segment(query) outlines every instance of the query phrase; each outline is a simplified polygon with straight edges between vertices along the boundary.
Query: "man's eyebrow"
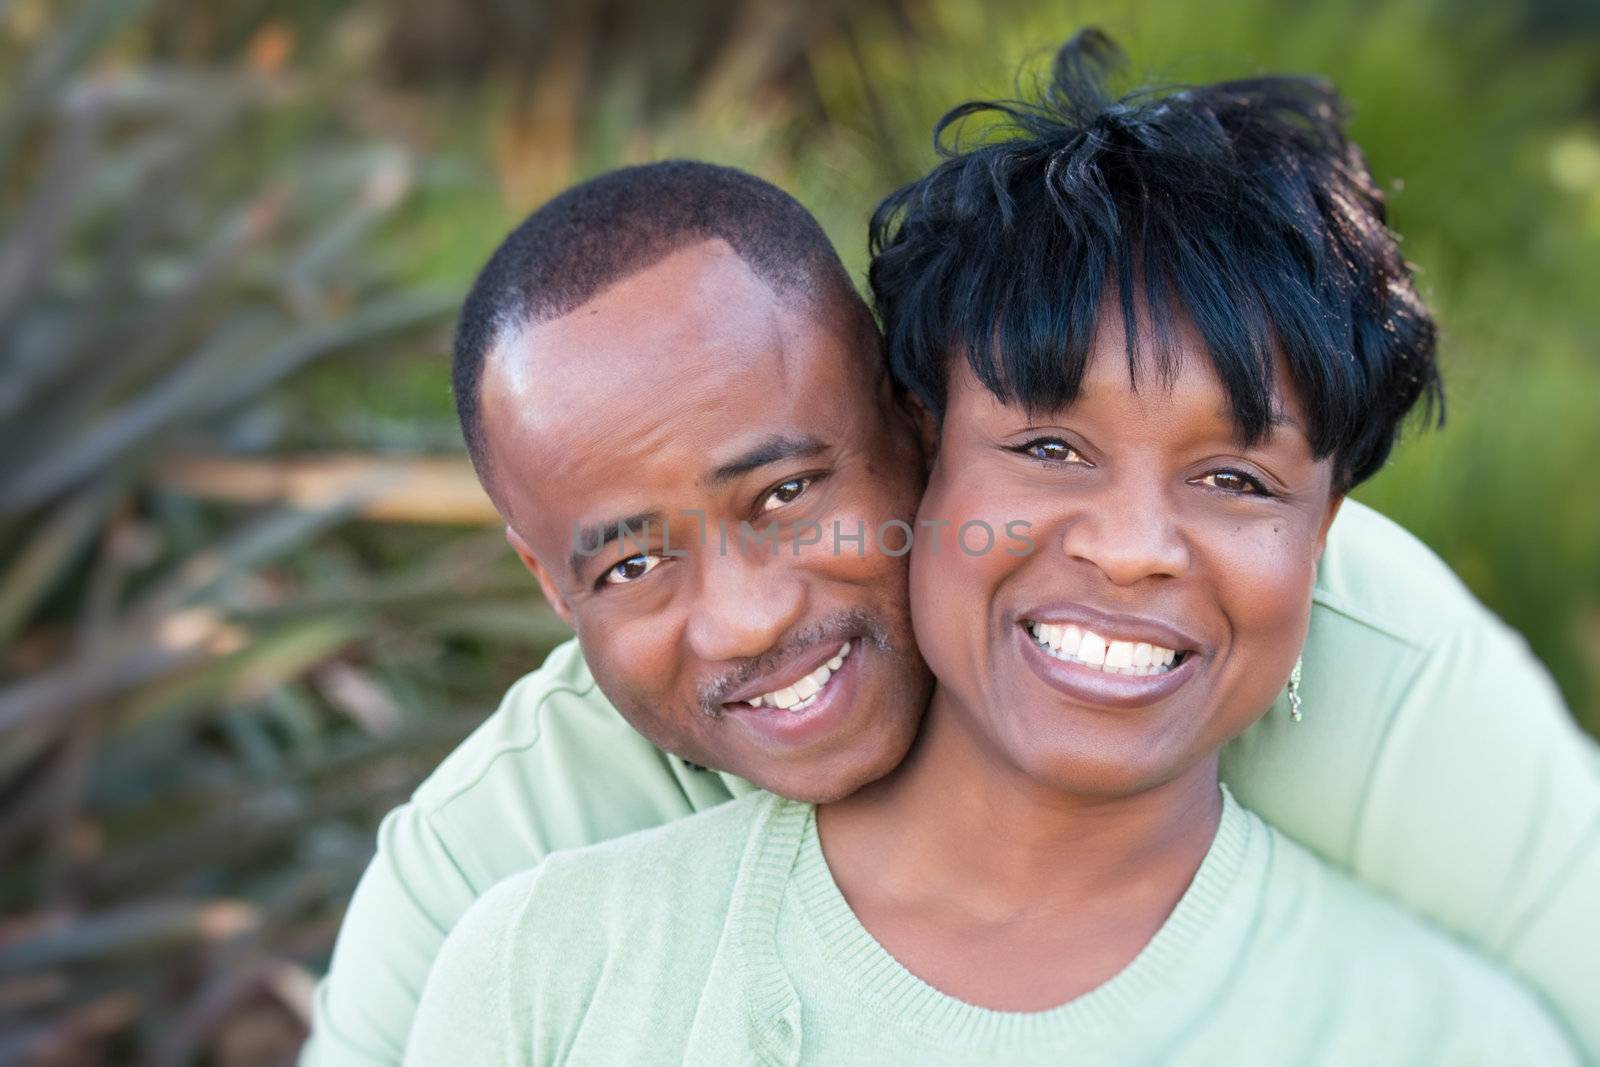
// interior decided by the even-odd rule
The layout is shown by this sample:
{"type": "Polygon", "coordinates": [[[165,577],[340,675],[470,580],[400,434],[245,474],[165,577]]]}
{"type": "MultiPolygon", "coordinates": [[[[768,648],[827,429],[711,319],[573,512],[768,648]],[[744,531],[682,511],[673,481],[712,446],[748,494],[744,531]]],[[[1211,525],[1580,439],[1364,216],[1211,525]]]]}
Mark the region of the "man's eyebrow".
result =
{"type": "Polygon", "coordinates": [[[827,449],[829,445],[819,438],[810,435],[800,436],[774,435],[763,440],[739,456],[714,468],[704,479],[706,486],[713,488],[769,464],[783,460],[814,455],[827,449]]]}
{"type": "Polygon", "coordinates": [[[661,511],[647,511],[616,519],[582,525],[575,528],[575,543],[568,563],[573,574],[581,573],[584,568],[585,561],[599,554],[606,545],[626,537],[639,541],[643,541],[647,525],[652,524],[660,527],[664,520],[661,511]]]}

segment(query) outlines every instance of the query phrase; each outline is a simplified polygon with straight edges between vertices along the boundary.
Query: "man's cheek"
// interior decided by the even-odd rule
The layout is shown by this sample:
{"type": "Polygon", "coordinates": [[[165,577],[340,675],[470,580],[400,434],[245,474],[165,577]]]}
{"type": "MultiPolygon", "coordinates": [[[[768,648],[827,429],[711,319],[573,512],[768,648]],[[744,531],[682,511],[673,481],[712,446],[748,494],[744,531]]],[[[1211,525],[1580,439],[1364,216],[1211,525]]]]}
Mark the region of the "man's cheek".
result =
{"type": "Polygon", "coordinates": [[[803,558],[817,555],[819,547],[826,549],[829,532],[823,520],[813,519],[805,519],[796,522],[790,532],[788,548],[789,553],[796,558],[803,558]]]}
{"type": "Polygon", "coordinates": [[[675,681],[680,672],[675,640],[667,627],[650,625],[647,620],[623,619],[609,613],[590,613],[581,623],[578,636],[586,658],[597,678],[609,679],[611,691],[643,695],[657,701],[674,695],[675,681]]]}
{"type": "Polygon", "coordinates": [[[830,573],[847,574],[876,566],[881,563],[878,525],[881,520],[870,518],[858,509],[833,511],[824,517],[798,525],[792,542],[794,552],[808,565],[830,573]]]}

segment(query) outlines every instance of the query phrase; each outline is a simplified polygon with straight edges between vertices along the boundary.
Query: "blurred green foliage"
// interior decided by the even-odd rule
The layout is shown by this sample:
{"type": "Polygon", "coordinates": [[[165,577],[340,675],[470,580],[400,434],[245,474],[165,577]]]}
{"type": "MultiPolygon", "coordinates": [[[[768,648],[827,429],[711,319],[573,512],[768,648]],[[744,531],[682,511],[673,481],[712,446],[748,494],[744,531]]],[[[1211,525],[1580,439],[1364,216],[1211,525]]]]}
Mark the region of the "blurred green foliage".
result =
{"type": "Polygon", "coordinates": [[[459,453],[446,358],[451,309],[502,234],[545,197],[601,169],[664,156],[697,156],[746,167],[788,188],[815,211],[858,277],[866,268],[865,220],[878,198],[932,163],[931,125],[961,99],[1012,95],[1057,43],[1085,24],[1103,25],[1131,54],[1133,75],[1184,82],[1292,69],[1336,80],[1444,330],[1451,416],[1443,432],[1415,432],[1388,469],[1358,494],[1420,534],[1550,663],[1585,727],[1600,726],[1600,377],[1600,19],[1564,0],[1509,9],[1478,0],[1268,2],[940,0],[703,0],[690,4],[402,0],[0,0],[0,532],[0,1062],[281,1063],[299,1036],[311,974],[320,969],[377,821],[562,633],[493,530],[353,520],[377,486],[361,485],[313,505],[220,503],[171,479],[175,456],[267,462],[337,450],[371,456],[459,453]]]}

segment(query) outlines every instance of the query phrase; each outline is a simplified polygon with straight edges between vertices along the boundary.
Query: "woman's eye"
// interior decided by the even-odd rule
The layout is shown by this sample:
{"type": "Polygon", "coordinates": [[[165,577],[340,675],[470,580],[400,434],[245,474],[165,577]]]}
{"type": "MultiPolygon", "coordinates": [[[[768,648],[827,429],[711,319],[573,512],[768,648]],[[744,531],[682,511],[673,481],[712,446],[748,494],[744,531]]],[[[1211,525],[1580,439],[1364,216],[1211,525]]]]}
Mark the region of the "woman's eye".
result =
{"type": "Polygon", "coordinates": [[[763,501],[761,509],[764,513],[789,504],[803,494],[813,481],[812,477],[797,477],[785,481],[774,487],[767,495],[763,501]]]}
{"type": "Polygon", "coordinates": [[[1015,448],[1015,451],[1041,461],[1051,463],[1083,462],[1083,456],[1075,448],[1058,438],[1038,438],[1015,448]]]}
{"type": "Polygon", "coordinates": [[[635,581],[647,574],[662,562],[662,557],[654,555],[638,554],[623,560],[611,567],[603,577],[603,583],[616,585],[625,584],[635,581]]]}
{"type": "Polygon", "coordinates": [[[1232,470],[1218,470],[1210,473],[1197,480],[1202,484],[1228,492],[1244,495],[1267,495],[1265,488],[1259,480],[1243,472],[1232,470]]]}

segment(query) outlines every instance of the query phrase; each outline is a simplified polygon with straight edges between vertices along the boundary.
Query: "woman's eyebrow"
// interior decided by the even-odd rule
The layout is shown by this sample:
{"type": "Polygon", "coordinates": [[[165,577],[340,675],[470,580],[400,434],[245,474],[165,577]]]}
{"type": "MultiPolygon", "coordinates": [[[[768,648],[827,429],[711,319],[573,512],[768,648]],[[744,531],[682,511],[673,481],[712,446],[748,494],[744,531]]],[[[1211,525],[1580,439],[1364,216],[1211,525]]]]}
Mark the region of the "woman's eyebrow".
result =
{"type": "Polygon", "coordinates": [[[796,436],[776,434],[762,440],[744,452],[714,468],[704,477],[703,482],[708,488],[714,488],[766,465],[788,459],[816,455],[830,446],[820,438],[809,435],[796,436]]]}
{"type": "MultiPolygon", "coordinates": [[[[1289,429],[1296,430],[1308,436],[1308,431],[1299,419],[1282,406],[1274,404],[1269,413],[1268,430],[1289,429]]],[[[1234,438],[1242,441],[1243,435],[1240,429],[1239,419],[1233,408],[1225,404],[1217,409],[1216,416],[1219,422],[1231,425],[1234,438]]]]}

